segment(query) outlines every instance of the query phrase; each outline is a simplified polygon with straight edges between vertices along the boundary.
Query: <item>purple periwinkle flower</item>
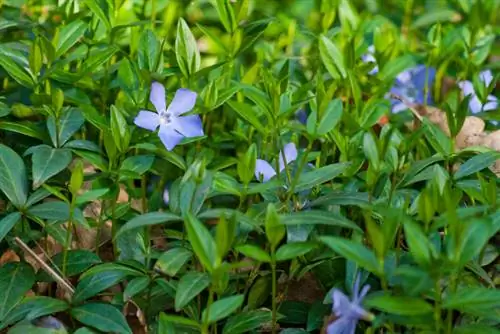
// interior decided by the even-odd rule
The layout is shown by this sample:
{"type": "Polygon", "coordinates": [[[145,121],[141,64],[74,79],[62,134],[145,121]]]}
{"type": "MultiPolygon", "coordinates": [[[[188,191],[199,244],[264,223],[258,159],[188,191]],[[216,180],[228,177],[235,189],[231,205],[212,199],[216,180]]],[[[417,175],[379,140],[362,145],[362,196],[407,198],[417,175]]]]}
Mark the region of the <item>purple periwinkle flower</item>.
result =
{"type": "Polygon", "coordinates": [[[150,100],[156,109],[156,113],[148,110],[141,110],[134,120],[135,125],[150,131],[155,131],[158,127],[160,128],[158,134],[162,142],[169,151],[173,149],[184,137],[194,137],[204,135],[201,120],[198,115],[180,116],[191,110],[195,104],[197,95],[195,92],[182,88],[177,90],[173,99],[167,109],[166,103],[165,92],[164,86],[157,82],[153,82],[151,87],[150,100]]]}
{"type": "MultiPolygon", "coordinates": [[[[280,151],[279,158],[279,169],[280,173],[284,169],[286,164],[296,160],[298,154],[296,147],[294,143],[290,143],[285,145],[283,151],[280,151]]],[[[261,159],[257,159],[256,162],[255,174],[256,178],[260,180],[261,176],[264,183],[270,179],[276,175],[276,172],[272,166],[266,161],[261,159]]]]}
{"type": "MultiPolygon", "coordinates": [[[[367,53],[366,53],[361,56],[363,62],[366,63],[376,63],[376,60],[374,56],[375,51],[375,47],[372,45],[368,47],[367,53]]],[[[368,74],[371,75],[378,73],[379,69],[377,64],[368,74]]]]}
{"type": "MultiPolygon", "coordinates": [[[[498,99],[492,95],[488,95],[487,100],[483,105],[479,99],[479,98],[475,92],[472,82],[468,81],[462,81],[458,83],[458,84],[464,96],[471,96],[469,103],[469,107],[470,111],[474,114],[479,113],[483,111],[487,111],[494,110],[498,108],[498,99]]],[[[483,82],[486,86],[490,85],[493,78],[492,72],[488,70],[480,73],[479,77],[481,82],[483,82]]]]}
{"type": "Polygon", "coordinates": [[[362,308],[361,303],[370,288],[370,285],[365,285],[360,291],[359,289],[360,277],[358,276],[354,284],[353,291],[353,297],[351,301],[341,290],[334,289],[332,294],[333,302],[332,312],[338,318],[327,326],[327,334],[354,334],[358,321],[361,319],[372,321],[374,317],[371,313],[362,308]]]}
{"type": "MultiPolygon", "coordinates": [[[[419,65],[415,67],[400,73],[396,78],[394,85],[391,89],[391,93],[404,98],[411,103],[420,104],[425,104],[429,105],[432,104],[431,92],[430,88],[434,82],[436,71],[434,68],[427,67],[423,65],[419,65]],[[427,75],[427,97],[424,96],[425,93],[426,77],[427,75]]],[[[392,100],[392,112],[397,113],[408,108],[402,101],[392,100]]]]}

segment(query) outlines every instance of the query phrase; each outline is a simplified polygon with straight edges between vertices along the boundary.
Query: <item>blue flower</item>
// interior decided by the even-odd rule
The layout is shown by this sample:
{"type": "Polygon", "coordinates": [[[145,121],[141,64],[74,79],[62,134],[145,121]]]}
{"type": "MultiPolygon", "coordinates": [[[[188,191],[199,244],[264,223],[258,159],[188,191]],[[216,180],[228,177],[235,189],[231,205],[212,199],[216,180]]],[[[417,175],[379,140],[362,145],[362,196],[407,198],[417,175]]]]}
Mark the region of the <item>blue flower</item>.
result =
{"type": "Polygon", "coordinates": [[[304,109],[300,109],[295,113],[295,117],[301,124],[305,125],[307,124],[307,120],[308,116],[306,111],[304,109]]]}
{"type": "MultiPolygon", "coordinates": [[[[374,46],[372,45],[368,47],[367,53],[361,56],[363,62],[366,63],[376,63],[376,60],[374,56],[375,50],[374,46]]],[[[378,65],[374,65],[376,66],[368,73],[371,75],[378,73],[379,70],[378,65]]]]}
{"type": "Polygon", "coordinates": [[[157,82],[153,82],[150,95],[150,100],[156,109],[156,113],[146,110],[141,110],[133,122],[138,126],[151,131],[155,131],[158,127],[160,128],[158,134],[162,142],[169,151],[173,149],[184,137],[194,137],[204,135],[201,120],[198,115],[180,116],[191,110],[195,105],[197,94],[187,89],[181,89],[177,90],[171,103],[167,108],[166,103],[164,86],[157,82]]]}
{"type": "MultiPolygon", "coordinates": [[[[498,101],[496,97],[492,95],[488,95],[487,100],[484,104],[480,101],[474,89],[473,84],[469,81],[462,81],[457,83],[465,97],[471,95],[471,98],[469,102],[469,108],[473,114],[479,113],[483,111],[489,111],[494,110],[498,108],[498,101]]],[[[493,78],[492,72],[488,70],[480,73],[480,79],[486,86],[490,85],[493,78]]]]}
{"type": "Polygon", "coordinates": [[[361,303],[370,288],[370,285],[366,285],[359,291],[359,282],[360,278],[358,275],[353,288],[353,297],[351,301],[341,290],[334,289],[332,294],[333,302],[333,306],[332,311],[337,318],[334,322],[330,323],[327,329],[327,334],[354,334],[357,324],[360,319],[373,321],[374,315],[362,308],[361,303]]]}
{"type": "MultiPolygon", "coordinates": [[[[259,181],[262,177],[263,182],[267,182],[270,179],[276,175],[276,172],[272,166],[266,161],[261,159],[257,159],[256,161],[255,176],[259,181]]],[[[291,162],[296,160],[298,154],[296,147],[294,143],[290,143],[285,145],[283,151],[280,151],[279,158],[279,167],[280,173],[285,167],[285,162],[287,164],[291,162]]]]}
{"type": "MultiPolygon", "coordinates": [[[[431,91],[430,88],[434,82],[436,71],[434,68],[427,67],[423,65],[420,65],[403,72],[398,75],[392,88],[391,89],[391,93],[404,98],[411,103],[432,105],[431,91]],[[424,95],[425,91],[426,75],[426,71],[428,76],[427,85],[428,83],[427,96],[427,100],[424,95]]],[[[397,113],[408,108],[406,105],[400,101],[392,100],[392,112],[397,113]]]]}

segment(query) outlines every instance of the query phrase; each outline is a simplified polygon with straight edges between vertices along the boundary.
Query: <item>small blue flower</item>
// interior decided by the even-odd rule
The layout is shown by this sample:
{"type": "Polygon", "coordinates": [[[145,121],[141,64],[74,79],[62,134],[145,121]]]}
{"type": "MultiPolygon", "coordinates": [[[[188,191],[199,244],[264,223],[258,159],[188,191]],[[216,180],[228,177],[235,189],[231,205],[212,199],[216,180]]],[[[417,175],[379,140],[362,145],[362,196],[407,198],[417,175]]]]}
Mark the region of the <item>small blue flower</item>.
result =
{"type": "MultiPolygon", "coordinates": [[[[432,105],[431,91],[431,87],[434,81],[436,72],[434,68],[427,67],[423,65],[420,65],[403,72],[398,75],[392,88],[391,89],[391,93],[402,97],[411,103],[420,104],[432,105]],[[428,83],[427,96],[427,101],[424,95],[425,91],[426,75],[428,76],[427,85],[428,83]]],[[[402,101],[392,100],[392,112],[397,113],[408,108],[402,101]]]]}
{"type": "Polygon", "coordinates": [[[359,291],[359,282],[360,278],[358,275],[353,288],[353,297],[351,301],[341,290],[334,289],[332,294],[333,302],[333,306],[332,311],[337,318],[334,322],[330,323],[327,329],[327,334],[354,334],[357,324],[360,319],[369,320],[371,321],[374,317],[371,313],[362,308],[361,303],[370,288],[370,285],[366,285],[359,291]]]}
{"type": "MultiPolygon", "coordinates": [[[[368,47],[367,53],[361,56],[363,62],[366,63],[376,63],[376,60],[374,56],[375,51],[375,47],[372,45],[368,47]]],[[[378,65],[374,65],[376,66],[367,74],[372,75],[378,73],[379,70],[378,65]]]]}
{"type": "Polygon", "coordinates": [[[187,89],[178,89],[170,105],[166,107],[165,91],[164,86],[157,82],[153,82],[151,89],[150,98],[151,103],[155,106],[156,113],[146,110],[141,110],[133,122],[138,126],[151,131],[155,131],[160,126],[158,134],[162,142],[169,151],[173,149],[184,137],[194,137],[204,135],[201,120],[198,115],[180,116],[191,110],[195,105],[197,94],[187,89]]]}
{"type": "Polygon", "coordinates": [[[308,116],[306,111],[303,109],[299,109],[295,114],[296,119],[302,124],[305,125],[307,124],[307,120],[308,116]]]}
{"type": "MultiPolygon", "coordinates": [[[[258,180],[262,177],[263,182],[267,182],[270,179],[276,175],[276,172],[272,166],[266,161],[261,159],[257,159],[256,162],[255,175],[258,180]]],[[[279,158],[279,167],[280,173],[285,167],[285,160],[287,164],[296,160],[298,154],[296,147],[294,143],[290,143],[285,145],[283,151],[280,151],[279,158]]]]}
{"type": "MultiPolygon", "coordinates": [[[[472,82],[468,81],[462,81],[457,83],[465,97],[471,95],[471,98],[469,102],[469,108],[474,115],[483,111],[489,111],[494,110],[498,108],[498,99],[492,95],[488,95],[486,103],[482,104],[475,92],[472,82]]],[[[480,79],[486,86],[490,85],[493,78],[492,72],[488,70],[480,73],[480,79]]]]}
{"type": "Polygon", "coordinates": [[[170,204],[169,203],[170,198],[169,195],[169,189],[168,185],[166,186],[165,186],[163,194],[163,200],[166,205],[170,204]]]}

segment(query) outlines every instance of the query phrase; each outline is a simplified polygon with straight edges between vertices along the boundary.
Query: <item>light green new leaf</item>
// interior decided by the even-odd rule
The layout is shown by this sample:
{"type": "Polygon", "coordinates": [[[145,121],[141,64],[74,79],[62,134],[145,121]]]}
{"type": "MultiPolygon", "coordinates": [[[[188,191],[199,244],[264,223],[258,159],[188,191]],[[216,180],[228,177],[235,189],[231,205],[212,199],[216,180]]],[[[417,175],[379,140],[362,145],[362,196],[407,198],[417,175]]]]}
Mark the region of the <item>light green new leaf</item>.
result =
{"type": "Polygon", "coordinates": [[[319,42],[319,49],[321,58],[323,63],[330,74],[334,79],[345,78],[347,77],[347,72],[345,66],[344,58],[342,53],[339,48],[327,37],[321,34],[319,42]]]}
{"type": "Polygon", "coordinates": [[[200,261],[204,268],[211,272],[214,268],[215,263],[217,254],[215,242],[212,236],[206,226],[190,213],[186,213],[185,225],[187,232],[188,239],[193,247],[194,252],[200,261]]]}

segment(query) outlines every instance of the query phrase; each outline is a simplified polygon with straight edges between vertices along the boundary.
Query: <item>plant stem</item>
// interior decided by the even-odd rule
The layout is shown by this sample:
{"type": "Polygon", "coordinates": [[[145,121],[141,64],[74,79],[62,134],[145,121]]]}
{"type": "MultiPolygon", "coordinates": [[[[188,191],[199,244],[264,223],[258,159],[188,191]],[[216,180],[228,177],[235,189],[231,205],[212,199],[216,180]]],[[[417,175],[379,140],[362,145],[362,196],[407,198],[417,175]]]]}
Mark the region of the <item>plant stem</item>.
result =
{"type": "Polygon", "coordinates": [[[436,333],[440,333],[441,331],[441,289],[439,283],[439,276],[436,280],[435,285],[435,301],[434,316],[436,329],[436,333]]]}
{"type": "Polygon", "coordinates": [[[298,167],[297,172],[294,176],[291,182],[290,188],[287,195],[286,200],[286,202],[288,202],[293,194],[296,186],[300,177],[302,171],[304,167],[307,162],[307,158],[309,154],[309,153],[312,149],[312,145],[313,143],[310,139],[309,142],[305,152],[302,158],[298,167]]]}
{"type": "Polygon", "coordinates": [[[209,297],[207,302],[206,311],[205,317],[203,317],[202,322],[203,322],[202,327],[202,334],[209,334],[209,324],[208,320],[209,318],[210,308],[213,302],[214,295],[212,287],[210,287],[209,292],[209,297]]]}
{"type": "Polygon", "coordinates": [[[69,217],[69,221],[68,219],[66,238],[65,243],[65,247],[63,253],[62,273],[64,278],[66,276],[67,258],[69,249],[71,248],[71,238],[73,227],[72,220],[73,222],[74,201],[74,197],[73,197],[70,204],[69,217]]]}
{"type": "Polygon", "coordinates": [[[272,284],[272,328],[271,330],[272,334],[276,334],[277,316],[277,302],[276,298],[277,290],[276,269],[275,251],[272,248],[271,253],[271,262],[272,284]]]}

